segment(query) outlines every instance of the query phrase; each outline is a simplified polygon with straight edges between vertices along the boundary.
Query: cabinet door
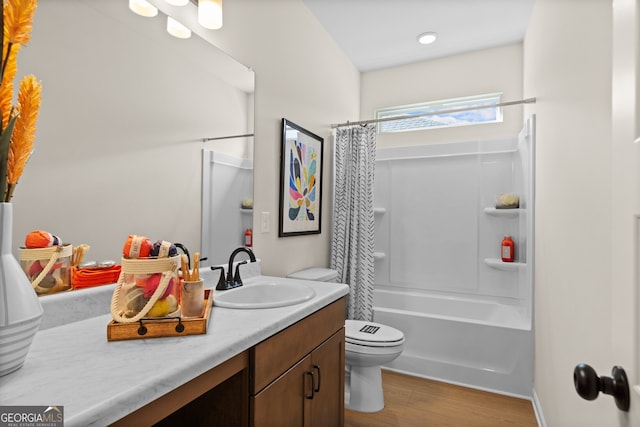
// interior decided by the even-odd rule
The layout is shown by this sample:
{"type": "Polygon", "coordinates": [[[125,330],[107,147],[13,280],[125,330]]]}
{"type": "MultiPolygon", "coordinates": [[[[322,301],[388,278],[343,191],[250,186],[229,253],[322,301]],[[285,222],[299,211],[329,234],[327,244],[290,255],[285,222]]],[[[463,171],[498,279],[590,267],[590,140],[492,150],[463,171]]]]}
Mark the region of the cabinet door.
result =
{"type": "Polygon", "coordinates": [[[311,398],[313,391],[311,356],[309,355],[299,362],[255,396],[251,398],[251,411],[252,427],[298,427],[309,425],[311,398]]]}
{"type": "Polygon", "coordinates": [[[311,425],[319,427],[342,427],[344,423],[344,396],[345,346],[344,329],[343,328],[311,353],[311,361],[314,377],[314,392],[311,401],[311,425]]]}

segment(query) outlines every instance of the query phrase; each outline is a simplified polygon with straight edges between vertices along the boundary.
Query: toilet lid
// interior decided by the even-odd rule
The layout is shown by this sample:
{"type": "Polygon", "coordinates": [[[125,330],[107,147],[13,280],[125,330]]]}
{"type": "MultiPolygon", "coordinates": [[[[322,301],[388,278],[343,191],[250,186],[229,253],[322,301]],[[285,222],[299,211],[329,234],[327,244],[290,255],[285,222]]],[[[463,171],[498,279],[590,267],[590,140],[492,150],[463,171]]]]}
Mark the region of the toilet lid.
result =
{"type": "Polygon", "coordinates": [[[292,273],[287,276],[289,278],[327,282],[335,282],[338,277],[338,271],[326,268],[314,267],[292,273]]]}
{"type": "Polygon", "coordinates": [[[389,326],[373,322],[356,320],[346,320],[345,324],[345,329],[346,341],[355,344],[370,346],[395,346],[404,343],[404,334],[400,331],[389,326]]]}

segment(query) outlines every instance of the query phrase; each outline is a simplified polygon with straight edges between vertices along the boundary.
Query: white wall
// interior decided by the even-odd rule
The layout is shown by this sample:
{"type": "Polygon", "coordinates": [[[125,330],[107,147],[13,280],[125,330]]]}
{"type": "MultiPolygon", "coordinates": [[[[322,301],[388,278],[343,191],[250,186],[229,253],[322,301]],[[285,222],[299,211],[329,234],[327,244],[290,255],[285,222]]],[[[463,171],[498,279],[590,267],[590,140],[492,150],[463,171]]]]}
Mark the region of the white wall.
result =
{"type": "Polygon", "coordinates": [[[274,275],[282,275],[311,266],[328,266],[331,231],[331,155],[330,124],[359,117],[359,96],[360,74],[300,0],[265,1],[261,0],[224,0],[224,28],[214,35],[218,46],[241,62],[251,67],[256,74],[255,113],[254,214],[254,251],[263,261],[263,272],[274,275]],[[283,117],[324,138],[324,161],[322,215],[322,233],[318,235],[278,238],[278,213],[281,123],[283,117]],[[260,214],[263,210],[270,213],[269,233],[260,233],[260,214]]]}
{"type": "MultiPolygon", "coordinates": [[[[149,63],[146,50],[139,49],[135,56],[150,67],[143,73],[134,72],[130,64],[132,58],[116,58],[105,46],[114,38],[126,51],[128,34],[105,25],[97,27],[89,23],[79,12],[108,6],[102,1],[50,0],[40,3],[36,16],[32,45],[33,57],[28,65],[20,65],[20,71],[33,72],[44,82],[43,106],[34,154],[16,191],[14,202],[14,250],[28,231],[37,228],[47,229],[76,244],[85,242],[91,245],[90,259],[118,258],[126,236],[131,233],[145,234],[153,239],[176,240],[198,249],[200,240],[200,137],[242,133],[234,130],[235,120],[241,121],[244,130],[246,117],[227,116],[225,107],[207,113],[211,121],[206,127],[197,126],[190,118],[198,110],[191,100],[198,92],[187,80],[168,87],[161,75],[166,65],[182,61],[165,52],[162,61],[149,63]],[[147,94],[154,102],[154,108],[148,111],[131,94],[142,82],[148,90],[147,94]],[[88,107],[86,99],[99,101],[98,108],[88,107]],[[141,119],[148,126],[142,130],[135,125],[141,119]],[[43,23],[48,14],[55,17],[55,22],[43,23]],[[111,119],[113,111],[120,112],[118,119],[111,119]],[[65,71],[63,65],[71,65],[71,72],[65,71]]],[[[270,212],[270,233],[259,233],[259,214],[254,217],[254,248],[268,274],[282,274],[313,265],[327,265],[330,234],[330,123],[359,117],[359,73],[299,0],[267,2],[256,0],[224,0],[224,28],[212,34],[221,48],[256,71],[255,116],[255,212],[270,212]],[[278,239],[277,234],[280,140],[282,116],[325,138],[324,187],[322,235],[278,239]]],[[[164,20],[153,21],[163,33],[164,20]]],[[[130,19],[139,22],[145,19],[131,13],[130,19]]],[[[108,4],[126,7],[126,0],[108,4]]]]}
{"type": "MultiPolygon", "coordinates": [[[[496,92],[503,92],[503,101],[513,101],[522,99],[522,45],[518,43],[510,45],[397,67],[364,73],[362,77],[361,110],[361,119],[375,118],[375,109],[408,104],[496,92]]],[[[504,108],[504,123],[489,124],[388,134],[379,134],[377,141],[377,147],[415,145],[422,144],[504,138],[511,138],[518,134],[523,125],[522,106],[504,108]]]]}
{"type": "Polygon", "coordinates": [[[572,375],[575,365],[581,362],[589,363],[601,374],[608,374],[616,361],[609,359],[611,340],[611,233],[611,23],[612,9],[610,0],[538,0],[535,4],[524,44],[524,95],[537,97],[537,104],[527,109],[537,114],[536,229],[535,309],[535,374],[534,387],[548,426],[578,427],[614,425],[615,407],[610,397],[601,397],[592,402],[583,401],[574,390],[572,375]]]}

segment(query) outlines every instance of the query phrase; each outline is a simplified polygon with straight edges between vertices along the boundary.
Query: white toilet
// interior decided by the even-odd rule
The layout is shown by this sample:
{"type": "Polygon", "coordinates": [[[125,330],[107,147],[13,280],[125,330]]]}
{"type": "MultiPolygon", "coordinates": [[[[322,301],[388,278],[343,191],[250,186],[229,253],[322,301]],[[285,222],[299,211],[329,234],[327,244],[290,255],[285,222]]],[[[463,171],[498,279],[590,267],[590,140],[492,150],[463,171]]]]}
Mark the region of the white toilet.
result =
{"type": "MultiPolygon", "coordinates": [[[[404,339],[404,333],[394,328],[374,322],[355,320],[345,320],[345,356],[347,368],[345,386],[345,406],[349,409],[362,412],[376,412],[384,409],[384,400],[382,387],[381,366],[392,361],[400,355],[403,349],[404,339]]],[[[290,274],[288,278],[329,282],[337,282],[338,273],[334,270],[323,268],[311,268],[290,274]]]]}

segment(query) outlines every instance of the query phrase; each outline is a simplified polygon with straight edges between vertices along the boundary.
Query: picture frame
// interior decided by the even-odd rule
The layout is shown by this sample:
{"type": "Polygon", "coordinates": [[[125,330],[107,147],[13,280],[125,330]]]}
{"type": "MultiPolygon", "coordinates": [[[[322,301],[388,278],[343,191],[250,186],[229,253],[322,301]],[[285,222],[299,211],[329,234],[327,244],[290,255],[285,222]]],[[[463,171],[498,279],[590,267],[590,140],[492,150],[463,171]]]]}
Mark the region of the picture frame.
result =
{"type": "Polygon", "coordinates": [[[282,125],[280,180],[279,225],[279,237],[315,234],[321,234],[322,190],[323,156],[324,139],[320,137],[283,117],[282,125]]]}

